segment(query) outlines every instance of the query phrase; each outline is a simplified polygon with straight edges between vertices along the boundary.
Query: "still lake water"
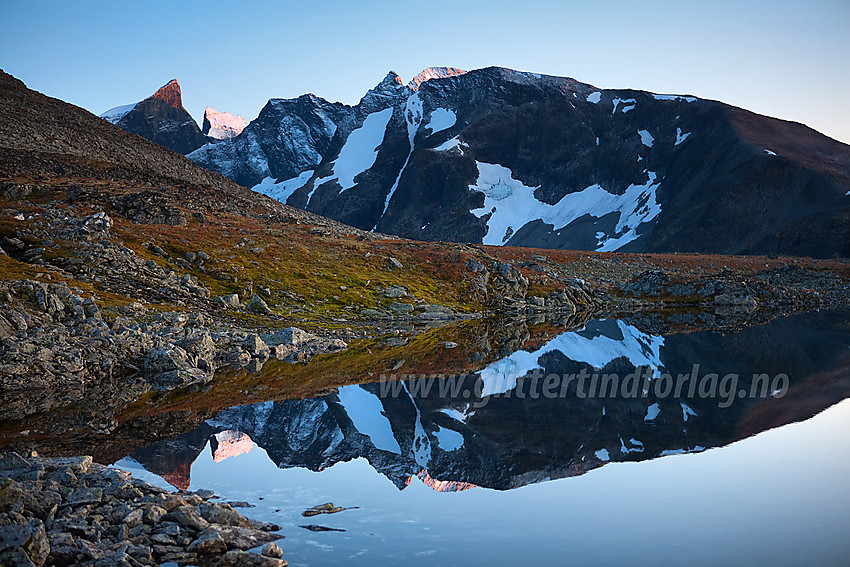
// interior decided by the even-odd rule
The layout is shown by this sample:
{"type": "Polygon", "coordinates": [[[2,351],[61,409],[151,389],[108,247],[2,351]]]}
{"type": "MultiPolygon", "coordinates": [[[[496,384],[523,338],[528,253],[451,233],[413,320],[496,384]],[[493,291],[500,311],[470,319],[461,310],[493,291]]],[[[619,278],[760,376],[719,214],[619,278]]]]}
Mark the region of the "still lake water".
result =
{"type": "Polygon", "coordinates": [[[847,312],[800,314],[727,335],[705,331],[654,336],[618,320],[591,321],[581,329],[558,334],[542,345],[512,352],[457,381],[457,391],[421,390],[422,383],[348,385],[322,397],[232,407],[188,433],[134,452],[116,464],[142,478],[169,488],[212,489],[224,499],[250,502],[249,516],[283,525],[285,558],[293,565],[752,565],[844,565],[850,555],[850,349],[850,319],[847,312]],[[753,374],[788,375],[787,384],[777,381],[764,396],[727,398],[664,394],[655,387],[663,373],[739,374],[736,391],[751,391],[753,374]],[[654,371],[645,396],[583,397],[567,376],[595,368],[624,377],[642,366],[654,371]],[[304,519],[302,510],[329,501],[352,510],[304,519]],[[553,376],[549,395],[531,396],[533,373],[553,376]],[[312,524],[345,531],[315,532],[299,527],[312,524]]]}

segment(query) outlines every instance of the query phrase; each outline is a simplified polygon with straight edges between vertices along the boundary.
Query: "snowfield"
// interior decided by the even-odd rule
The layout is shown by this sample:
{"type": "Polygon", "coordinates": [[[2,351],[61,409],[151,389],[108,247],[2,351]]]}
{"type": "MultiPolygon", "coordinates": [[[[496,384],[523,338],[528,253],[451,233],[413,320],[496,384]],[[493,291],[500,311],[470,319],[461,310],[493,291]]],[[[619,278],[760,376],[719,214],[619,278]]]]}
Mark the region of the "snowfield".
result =
{"type": "Polygon", "coordinates": [[[385,198],[385,202],[382,212],[371,231],[375,231],[379,223],[389,206],[391,200],[397,188],[414,150],[414,142],[415,136],[421,124],[423,116],[423,103],[417,92],[407,99],[405,107],[405,120],[408,132],[409,148],[409,152],[394,182],[385,198]]]}
{"type": "Polygon", "coordinates": [[[442,108],[438,108],[431,112],[429,122],[425,126],[426,129],[430,129],[432,134],[448,129],[455,125],[457,118],[455,113],[450,110],[442,108]]]}
{"type": "Polygon", "coordinates": [[[648,177],[646,184],[629,186],[622,195],[611,194],[596,183],[580,191],[568,194],[553,205],[538,200],[534,194],[535,188],[526,186],[514,178],[510,169],[497,164],[477,162],[479,174],[476,184],[468,186],[470,190],[483,192],[485,196],[483,207],[469,211],[479,217],[490,214],[487,224],[488,230],[482,241],[485,245],[504,245],[514,233],[530,222],[539,219],[558,230],[585,215],[600,218],[613,212],[620,213],[614,234],[608,235],[601,233],[597,235],[597,251],[614,251],[639,237],[637,230],[639,226],[652,220],[661,212],[661,207],[656,198],[656,191],[660,183],[655,172],[643,171],[648,177]]]}
{"type": "Polygon", "coordinates": [[[339,183],[342,192],[355,186],[354,178],[373,166],[377,158],[379,146],[383,143],[386,129],[393,112],[393,108],[388,108],[368,115],[361,126],[350,133],[336,160],[332,164],[332,175],[315,180],[314,189],[328,182],[335,180],[339,183]]]}
{"type": "Polygon", "coordinates": [[[279,182],[276,182],[272,177],[267,177],[260,183],[251,188],[254,191],[266,195],[283,203],[286,203],[289,197],[297,190],[304,186],[312,176],[314,172],[313,170],[307,170],[296,177],[279,182]]]}
{"type": "Polygon", "coordinates": [[[663,367],[660,357],[660,351],[664,344],[664,337],[649,335],[619,320],[615,322],[624,340],[613,339],[601,334],[589,337],[586,331],[571,331],[559,335],[539,349],[532,351],[518,351],[507,357],[491,364],[479,373],[483,382],[482,397],[503,394],[515,388],[518,379],[537,369],[543,369],[538,361],[541,356],[552,351],[559,351],[571,360],[588,364],[596,368],[601,368],[617,358],[625,357],[633,366],[650,367],[655,370],[663,367]]]}

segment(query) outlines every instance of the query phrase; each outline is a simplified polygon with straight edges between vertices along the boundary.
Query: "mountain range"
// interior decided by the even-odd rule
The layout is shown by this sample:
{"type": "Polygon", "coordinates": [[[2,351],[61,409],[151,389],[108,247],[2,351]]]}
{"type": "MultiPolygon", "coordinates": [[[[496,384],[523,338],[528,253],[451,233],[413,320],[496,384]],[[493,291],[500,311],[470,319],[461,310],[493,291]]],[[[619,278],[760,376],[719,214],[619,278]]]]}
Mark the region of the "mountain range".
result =
{"type": "MultiPolygon", "coordinates": [[[[258,116],[236,136],[221,140],[195,134],[163,144],[239,183],[286,203],[360,228],[416,239],[579,250],[745,254],[787,254],[818,257],[850,256],[850,148],[805,126],[757,114],[719,102],[681,95],[664,95],[629,89],[602,89],[571,79],[494,67],[469,71],[446,67],[427,69],[406,84],[392,71],[353,107],[309,94],[292,99],[270,99],[258,116]]],[[[154,115],[143,107],[160,97],[158,92],[115,122],[124,129],[159,142],[134,114],[154,115]]],[[[166,116],[158,131],[179,132],[187,121],[166,116]]]]}

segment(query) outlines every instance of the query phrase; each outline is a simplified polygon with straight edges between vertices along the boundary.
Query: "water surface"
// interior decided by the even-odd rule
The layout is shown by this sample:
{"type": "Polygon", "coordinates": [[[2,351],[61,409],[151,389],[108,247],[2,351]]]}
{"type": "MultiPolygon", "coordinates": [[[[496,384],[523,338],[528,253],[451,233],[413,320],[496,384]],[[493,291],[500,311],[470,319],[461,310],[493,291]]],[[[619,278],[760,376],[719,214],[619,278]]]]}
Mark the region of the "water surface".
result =
{"type": "Polygon", "coordinates": [[[815,313],[780,319],[730,335],[707,331],[656,335],[619,320],[597,320],[480,365],[478,372],[453,379],[456,388],[421,390],[427,381],[347,385],[320,397],[237,406],[223,411],[190,432],[133,452],[118,464],[151,481],[190,489],[211,488],[227,500],[245,500],[255,505],[249,515],[284,526],[282,546],[291,565],[445,565],[586,564],[641,565],[718,564],[839,565],[850,552],[850,484],[850,349],[850,324],[845,313],[815,313]],[[654,376],[644,396],[582,396],[571,375],[615,373],[622,378],[644,367],[654,376]],[[662,374],[738,375],[732,395],[659,395],[656,385],[662,374]],[[356,509],[304,519],[300,511],[328,501],[356,509]],[[762,395],[750,396],[755,375],[788,376],[762,395]],[[533,375],[553,376],[547,397],[540,381],[533,387],[533,375]],[[310,523],[346,531],[314,532],[299,527],[310,523]]]}

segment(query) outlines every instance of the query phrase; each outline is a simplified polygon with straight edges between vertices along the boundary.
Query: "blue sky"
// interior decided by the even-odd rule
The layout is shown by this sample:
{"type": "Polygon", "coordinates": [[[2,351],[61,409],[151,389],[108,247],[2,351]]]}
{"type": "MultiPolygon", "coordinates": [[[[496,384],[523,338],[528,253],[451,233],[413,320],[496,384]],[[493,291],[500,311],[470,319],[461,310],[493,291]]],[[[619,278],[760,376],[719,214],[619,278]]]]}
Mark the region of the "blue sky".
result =
{"type": "Polygon", "coordinates": [[[182,85],[185,106],[200,123],[205,105],[253,119],[269,97],[294,97],[307,92],[353,104],[392,68],[407,80],[427,66],[452,66],[469,69],[493,65],[571,77],[605,88],[637,88],[656,92],[689,94],[720,100],[768,115],[801,122],[850,144],[850,114],[844,104],[850,94],[850,0],[768,1],[569,1],[525,0],[521,2],[444,0],[227,2],[218,1],[70,2],[0,0],[0,67],[40,91],[81,106],[97,114],[115,106],[141,100],[175,76],[182,85]]]}

